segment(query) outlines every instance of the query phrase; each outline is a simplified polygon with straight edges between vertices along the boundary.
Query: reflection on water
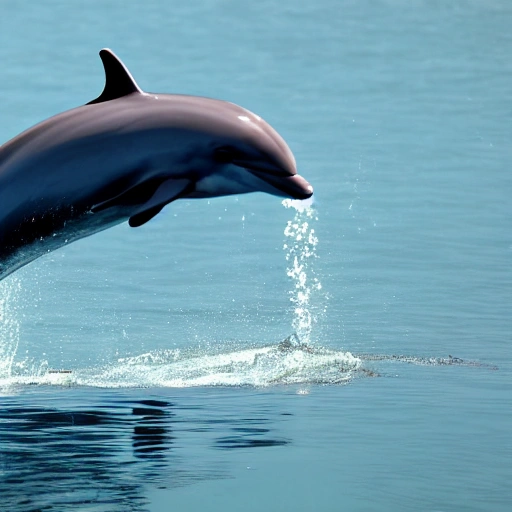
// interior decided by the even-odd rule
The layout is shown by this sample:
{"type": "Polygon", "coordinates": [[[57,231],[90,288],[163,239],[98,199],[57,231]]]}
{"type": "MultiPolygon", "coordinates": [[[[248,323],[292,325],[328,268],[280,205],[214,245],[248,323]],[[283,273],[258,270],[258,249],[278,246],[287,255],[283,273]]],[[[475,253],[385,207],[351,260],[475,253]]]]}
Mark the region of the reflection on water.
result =
{"type": "Polygon", "coordinates": [[[246,428],[233,428],[234,433],[229,436],[223,437],[217,440],[218,447],[223,449],[238,448],[249,448],[267,446],[281,446],[289,443],[289,441],[282,439],[268,439],[266,436],[270,429],[258,428],[246,428]]]}
{"type": "Polygon", "coordinates": [[[134,404],[118,404],[107,408],[101,407],[95,410],[63,409],[37,406],[33,407],[23,406],[18,402],[0,408],[0,452],[2,460],[2,479],[0,486],[1,501],[8,510],[36,510],[41,508],[61,506],[66,507],[87,502],[110,503],[113,499],[118,507],[129,503],[133,510],[142,510],[144,502],[141,484],[157,470],[167,467],[169,462],[159,455],[172,447],[171,425],[172,404],[163,402],[140,403],[134,404]],[[133,450],[128,450],[131,443],[133,450]]]}
{"type": "MultiPolygon", "coordinates": [[[[200,443],[196,436],[200,434],[207,450],[282,446],[289,441],[274,437],[270,419],[257,414],[250,418],[224,417],[222,413],[212,415],[201,405],[182,407],[165,400],[123,400],[116,397],[114,401],[102,399],[97,406],[66,406],[54,394],[37,394],[19,397],[2,397],[0,408],[0,497],[1,509],[11,512],[23,512],[44,510],[145,511],[148,505],[147,490],[153,487],[164,488],[187,485],[200,480],[227,477],[227,473],[221,464],[214,464],[203,458],[197,466],[183,452],[200,443]]],[[[69,390],[64,401],[69,404],[69,393],[74,396],[75,391],[69,390]]]]}

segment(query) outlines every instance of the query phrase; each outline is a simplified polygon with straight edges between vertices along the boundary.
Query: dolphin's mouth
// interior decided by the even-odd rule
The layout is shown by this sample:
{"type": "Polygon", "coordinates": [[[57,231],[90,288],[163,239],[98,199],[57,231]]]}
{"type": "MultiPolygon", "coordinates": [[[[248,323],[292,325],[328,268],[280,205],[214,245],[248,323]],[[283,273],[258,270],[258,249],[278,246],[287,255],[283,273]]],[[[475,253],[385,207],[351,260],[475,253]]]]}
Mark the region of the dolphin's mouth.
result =
{"type": "Polygon", "coordinates": [[[301,200],[310,198],[313,194],[313,187],[301,176],[297,174],[284,176],[280,175],[269,174],[268,171],[263,171],[251,169],[246,169],[251,173],[277,190],[276,196],[277,195],[301,200]]]}
{"type": "Polygon", "coordinates": [[[238,159],[234,158],[229,162],[235,165],[246,169],[250,171],[257,171],[261,173],[267,174],[280,177],[287,177],[293,174],[286,170],[263,161],[250,161],[238,159]]]}
{"type": "Polygon", "coordinates": [[[218,163],[229,164],[244,169],[269,186],[261,190],[271,194],[289,198],[302,200],[309,198],[313,195],[313,188],[306,180],[296,173],[294,160],[284,163],[261,158],[248,158],[243,155],[237,153],[235,149],[230,147],[223,147],[216,150],[215,159],[218,163]]]}

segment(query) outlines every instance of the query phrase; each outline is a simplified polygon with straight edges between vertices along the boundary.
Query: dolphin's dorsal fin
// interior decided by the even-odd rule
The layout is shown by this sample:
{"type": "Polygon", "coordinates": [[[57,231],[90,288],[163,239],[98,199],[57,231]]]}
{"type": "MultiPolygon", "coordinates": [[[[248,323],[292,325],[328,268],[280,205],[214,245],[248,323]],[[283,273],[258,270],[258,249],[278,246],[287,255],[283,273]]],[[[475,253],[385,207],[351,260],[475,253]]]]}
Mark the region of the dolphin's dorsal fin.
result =
{"type": "Polygon", "coordinates": [[[126,67],[118,57],[109,49],[102,49],[99,54],[104,66],[105,74],[105,84],[103,92],[95,99],[87,103],[87,105],[94,104],[116,99],[134,93],[143,93],[126,67]]]}

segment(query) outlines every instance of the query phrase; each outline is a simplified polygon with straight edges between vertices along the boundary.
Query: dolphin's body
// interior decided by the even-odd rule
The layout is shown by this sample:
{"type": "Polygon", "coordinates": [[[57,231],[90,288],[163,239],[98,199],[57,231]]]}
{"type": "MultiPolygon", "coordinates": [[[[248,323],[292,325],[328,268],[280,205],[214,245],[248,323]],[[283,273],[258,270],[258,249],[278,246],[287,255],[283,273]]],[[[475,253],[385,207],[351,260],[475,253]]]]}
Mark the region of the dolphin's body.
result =
{"type": "Polygon", "coordinates": [[[179,198],[202,198],[259,191],[302,200],[313,195],[312,187],[296,173],[296,164],[290,149],[276,131],[258,116],[232,103],[201,97],[144,93],[138,86],[122,62],[109,50],[99,52],[105,68],[106,81],[104,90],[98,98],[85,105],[57,115],[31,128],[0,147],[0,279],[47,252],[127,220],[133,228],[144,224],[169,203],[179,198]]]}

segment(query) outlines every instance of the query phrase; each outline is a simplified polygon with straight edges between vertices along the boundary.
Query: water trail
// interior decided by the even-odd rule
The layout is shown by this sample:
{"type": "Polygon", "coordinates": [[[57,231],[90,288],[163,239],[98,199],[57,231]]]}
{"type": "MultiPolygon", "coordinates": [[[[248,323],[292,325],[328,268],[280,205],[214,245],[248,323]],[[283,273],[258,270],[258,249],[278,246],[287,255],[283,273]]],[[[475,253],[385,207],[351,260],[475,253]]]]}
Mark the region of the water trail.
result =
{"type": "Polygon", "coordinates": [[[295,334],[288,339],[289,343],[307,344],[311,343],[311,334],[313,327],[317,320],[312,301],[312,296],[323,288],[315,274],[313,263],[317,256],[316,251],[318,240],[313,225],[318,219],[316,211],[312,206],[312,200],[300,201],[287,199],[282,203],[286,208],[295,208],[295,214],[293,220],[287,222],[284,234],[288,239],[282,248],[286,251],[286,259],[288,263],[287,274],[292,280],[293,286],[290,292],[290,299],[294,308],[294,317],[292,323],[295,334]]]}
{"type": "Polygon", "coordinates": [[[21,284],[18,278],[12,276],[0,282],[0,379],[8,379],[11,375],[13,363],[19,343],[20,331],[20,322],[18,316],[18,301],[21,289],[21,284]]]}
{"type": "Polygon", "coordinates": [[[115,362],[103,366],[62,371],[50,370],[45,373],[38,372],[16,375],[11,380],[11,384],[22,385],[72,386],[118,388],[157,387],[172,388],[215,386],[230,387],[250,386],[259,387],[286,385],[306,385],[315,384],[324,385],[343,384],[349,381],[360,366],[360,360],[348,353],[320,348],[312,348],[305,345],[286,347],[278,345],[250,348],[224,347],[219,354],[212,354],[198,350],[165,350],[151,352],[131,357],[120,358],[115,362]]]}

